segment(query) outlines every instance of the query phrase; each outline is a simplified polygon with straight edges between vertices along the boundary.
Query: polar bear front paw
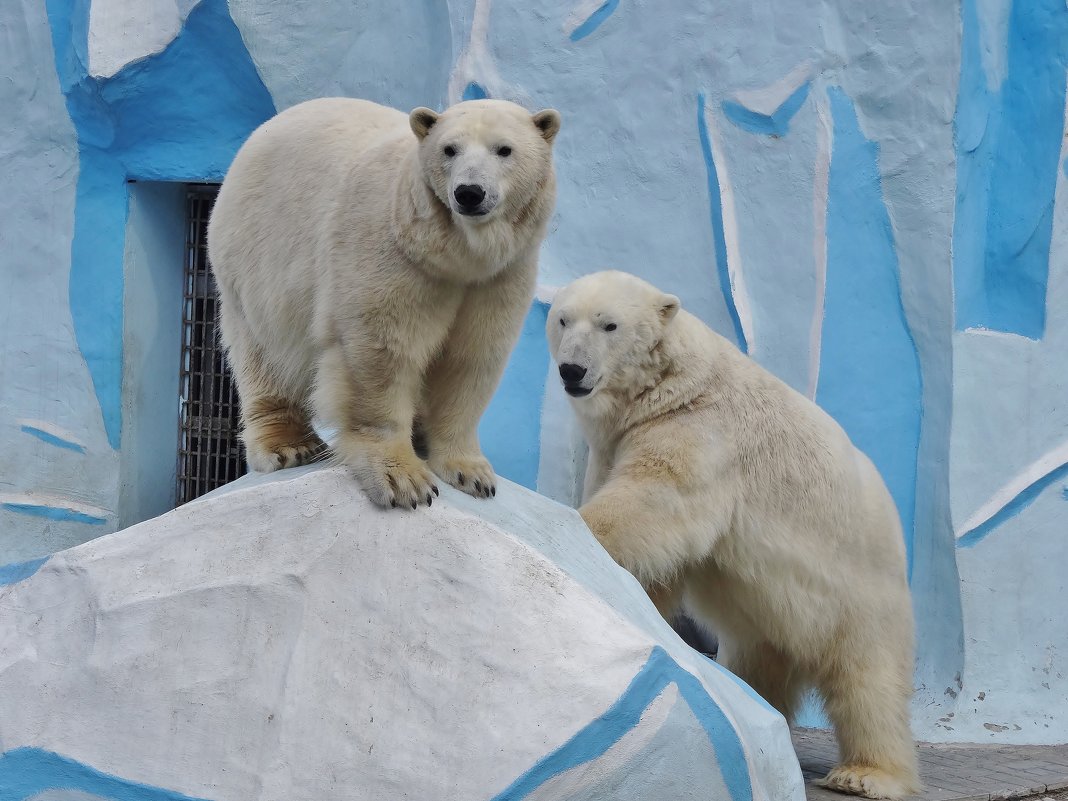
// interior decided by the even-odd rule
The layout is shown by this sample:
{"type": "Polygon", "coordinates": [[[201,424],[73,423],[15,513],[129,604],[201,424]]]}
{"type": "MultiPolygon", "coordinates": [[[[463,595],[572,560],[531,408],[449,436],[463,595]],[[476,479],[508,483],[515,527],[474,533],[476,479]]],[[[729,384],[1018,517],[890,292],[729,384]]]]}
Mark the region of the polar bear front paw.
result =
{"type": "Polygon", "coordinates": [[[891,773],[876,767],[852,764],[835,766],[818,784],[829,789],[873,799],[901,799],[917,790],[914,782],[900,778],[891,773]]]}
{"type": "Polygon", "coordinates": [[[339,461],[353,468],[357,480],[372,502],[384,507],[416,509],[420,505],[431,506],[439,491],[433,475],[416,455],[407,441],[393,442],[370,441],[343,436],[337,443],[336,452],[339,461]]]}
{"type": "Polygon", "coordinates": [[[496,476],[492,466],[482,454],[455,454],[435,459],[433,447],[431,448],[430,466],[434,473],[453,487],[479,498],[488,498],[496,495],[496,476]]]}

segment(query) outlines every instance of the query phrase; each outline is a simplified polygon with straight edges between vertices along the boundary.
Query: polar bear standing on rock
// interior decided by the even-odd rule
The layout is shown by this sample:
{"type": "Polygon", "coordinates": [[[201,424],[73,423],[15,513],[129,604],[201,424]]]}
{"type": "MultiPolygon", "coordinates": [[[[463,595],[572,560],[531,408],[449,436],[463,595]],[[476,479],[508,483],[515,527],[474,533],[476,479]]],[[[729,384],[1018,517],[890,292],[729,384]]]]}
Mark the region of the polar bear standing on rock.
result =
{"type": "Polygon", "coordinates": [[[251,469],[264,472],[317,459],[326,448],[311,426],[314,415],[338,429],[335,455],[351,467],[372,501],[387,506],[430,505],[437,490],[432,473],[455,487],[482,498],[496,494],[495,473],[478,446],[477,425],[497,385],[534,295],[539,247],[556,200],[551,146],[561,123],[556,110],[531,113],[505,100],[463,102],[439,114],[422,107],[407,114],[366,101],[336,98],[309,101],[286,110],[257,129],[239,151],[223,183],[208,228],[209,255],[220,291],[222,336],[236,379],[242,406],[243,436],[251,469]],[[413,431],[428,447],[426,464],[413,449],[413,431]]]}
{"type": "Polygon", "coordinates": [[[913,622],[901,527],[894,503],[875,467],[827,414],[741,353],[680,306],[678,299],[629,274],[603,271],[580,279],[558,292],[547,319],[550,350],[591,448],[581,515],[609,554],[638,578],[666,619],[682,607],[720,635],[720,660],[790,719],[805,689],[815,686],[835,727],[842,760],[822,781],[829,788],[874,798],[899,798],[919,789],[915,749],[908,723],[913,664],[913,622]]]}

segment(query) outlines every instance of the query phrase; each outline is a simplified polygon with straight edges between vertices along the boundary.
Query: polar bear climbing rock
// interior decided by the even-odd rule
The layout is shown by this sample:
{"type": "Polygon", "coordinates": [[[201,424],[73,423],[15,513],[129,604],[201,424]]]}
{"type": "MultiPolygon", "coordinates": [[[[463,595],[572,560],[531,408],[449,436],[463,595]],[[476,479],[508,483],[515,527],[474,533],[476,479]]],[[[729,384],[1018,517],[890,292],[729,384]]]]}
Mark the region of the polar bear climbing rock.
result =
{"type": "Polygon", "coordinates": [[[338,431],[333,454],[352,469],[372,501],[385,506],[429,505],[438,491],[433,475],[470,494],[486,498],[496,493],[495,473],[477,443],[477,425],[499,380],[534,294],[538,250],[556,199],[552,146],[561,121],[555,110],[530,113],[515,104],[494,99],[461,103],[440,114],[422,107],[407,114],[366,101],[335,98],[309,101],[286,110],[257,129],[239,151],[223,183],[208,228],[209,255],[220,292],[222,339],[235,375],[242,405],[243,437],[251,469],[265,472],[318,459],[326,449],[311,425],[315,417],[338,431]],[[427,446],[427,463],[413,449],[413,431],[427,446]]]}
{"type": "Polygon", "coordinates": [[[681,607],[719,634],[721,660],[790,719],[805,689],[815,687],[836,730],[842,760],[822,781],[829,788],[874,798],[898,798],[918,789],[916,758],[909,720],[914,648],[913,623],[901,527],[893,501],[875,467],[826,413],[755,363],[681,307],[678,299],[629,274],[602,271],[582,278],[558,292],[548,316],[548,340],[562,380],[590,446],[581,515],[610,555],[635,575],[668,620],[681,607]]]}

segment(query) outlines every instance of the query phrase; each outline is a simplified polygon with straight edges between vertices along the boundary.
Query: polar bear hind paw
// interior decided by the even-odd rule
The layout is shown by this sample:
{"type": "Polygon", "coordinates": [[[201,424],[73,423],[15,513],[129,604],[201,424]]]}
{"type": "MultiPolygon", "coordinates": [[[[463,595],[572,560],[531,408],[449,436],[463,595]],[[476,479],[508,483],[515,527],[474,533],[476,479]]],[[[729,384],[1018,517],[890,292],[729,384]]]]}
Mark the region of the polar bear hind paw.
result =
{"type": "Polygon", "coordinates": [[[458,454],[436,459],[431,448],[429,464],[434,473],[453,487],[478,498],[488,498],[496,496],[496,475],[491,465],[485,457],[480,454],[468,455],[458,454]]]}
{"type": "Polygon", "coordinates": [[[835,766],[823,779],[818,781],[818,785],[840,792],[875,799],[902,799],[919,790],[914,781],[900,777],[880,768],[862,765],[851,764],[835,766]]]}
{"type": "Polygon", "coordinates": [[[318,436],[312,435],[291,443],[277,442],[265,445],[258,442],[246,444],[246,457],[250,470],[259,473],[266,473],[285,468],[300,466],[325,459],[328,454],[328,447],[318,436]]]}

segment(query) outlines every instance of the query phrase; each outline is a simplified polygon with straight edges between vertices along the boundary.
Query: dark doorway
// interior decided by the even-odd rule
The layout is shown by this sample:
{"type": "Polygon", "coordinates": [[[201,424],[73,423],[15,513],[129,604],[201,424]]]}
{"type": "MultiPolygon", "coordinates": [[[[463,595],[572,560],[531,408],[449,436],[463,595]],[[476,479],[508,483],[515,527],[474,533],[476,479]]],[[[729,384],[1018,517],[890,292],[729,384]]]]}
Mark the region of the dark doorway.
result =
{"type": "Polygon", "coordinates": [[[234,480],[246,472],[243,450],[239,440],[239,403],[236,388],[228,367],[218,332],[218,294],[208,265],[206,236],[208,220],[218,192],[218,185],[197,185],[188,186],[187,207],[187,237],[183,289],[183,308],[180,377],[180,398],[176,506],[180,505],[234,480]]]}

